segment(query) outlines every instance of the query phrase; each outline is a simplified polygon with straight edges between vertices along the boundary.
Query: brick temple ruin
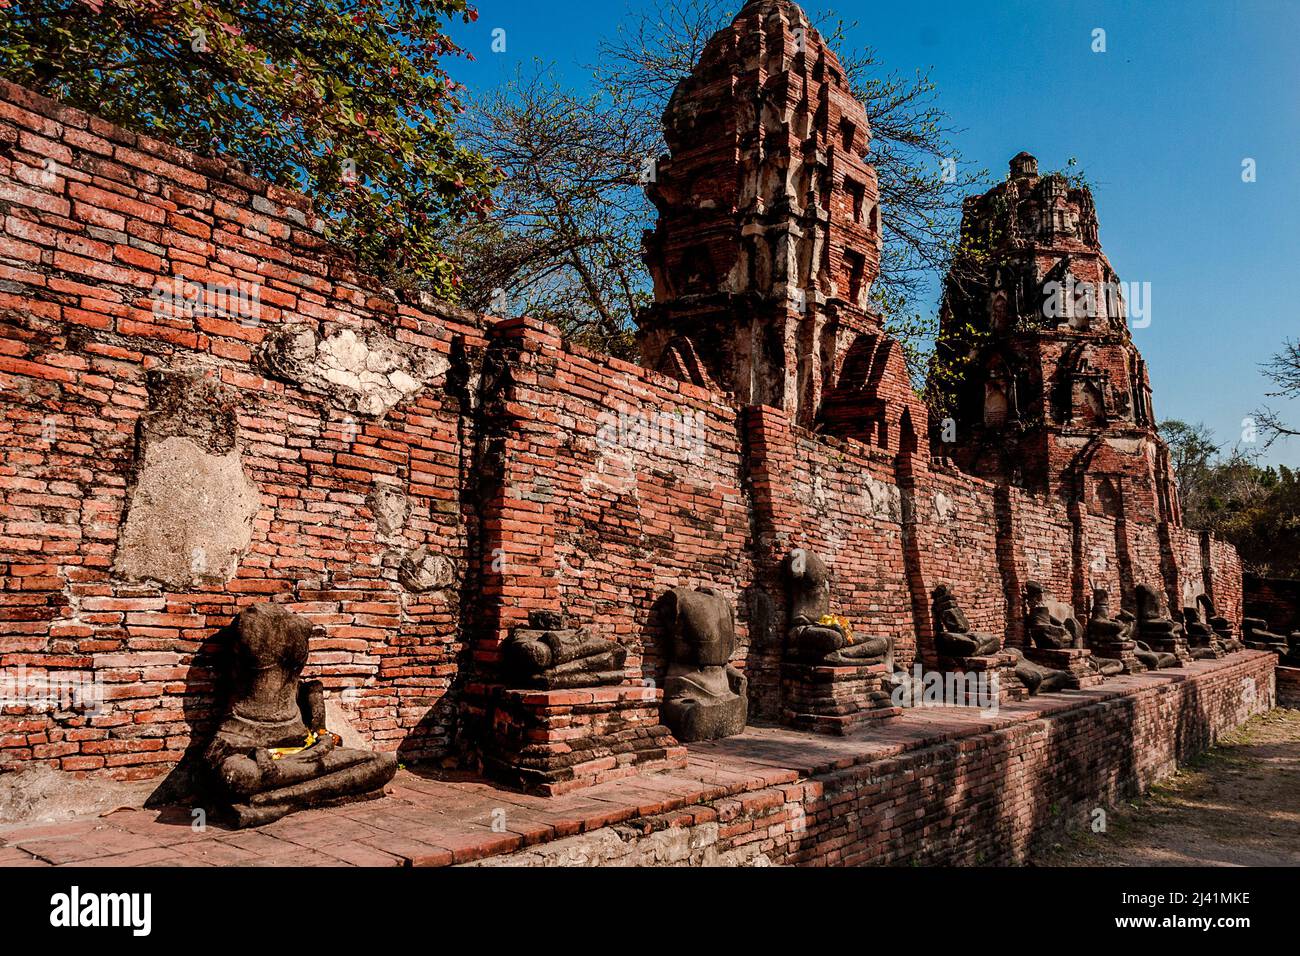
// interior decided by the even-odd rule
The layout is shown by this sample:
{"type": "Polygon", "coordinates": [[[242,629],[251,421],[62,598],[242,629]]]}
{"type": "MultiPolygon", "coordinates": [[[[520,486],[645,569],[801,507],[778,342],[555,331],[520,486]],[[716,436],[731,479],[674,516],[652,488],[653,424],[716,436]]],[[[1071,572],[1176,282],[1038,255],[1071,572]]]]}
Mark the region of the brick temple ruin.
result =
{"type": "MultiPolygon", "coordinates": [[[[306,198],[23,91],[0,84],[0,668],[100,687],[98,708],[6,706],[0,719],[0,761],[127,780],[172,776],[202,751],[223,714],[233,621],[267,601],[311,622],[305,676],[322,683],[329,720],[362,747],[412,762],[456,760],[505,786],[553,795],[651,779],[777,736],[820,756],[791,777],[758,774],[754,786],[786,788],[751,805],[751,834],[777,827],[797,803],[802,828],[756,842],[773,861],[954,860],[1019,859],[1055,804],[1081,808],[1135,790],[1273,701],[1273,657],[1239,647],[1243,573],[1231,545],[1182,525],[1146,371],[1116,299],[1045,319],[1044,302],[1062,279],[1113,286],[1090,192],[1018,155],[1006,182],[967,203],[962,234],[986,236],[990,254],[949,277],[942,318],[981,328],[949,419],[933,421],[868,296],[879,266],[882,222],[867,119],[833,53],[793,2],[754,0],[710,43],[664,115],[668,148],[649,190],[660,217],[645,245],[656,301],[639,319],[642,366],[585,351],[529,317],[498,319],[383,288],[328,244],[306,198]],[[922,733],[904,694],[923,673],[991,676],[1003,717],[922,733]],[[888,821],[900,793],[919,822],[888,821]]],[[[712,805],[728,790],[706,788],[675,805],[712,805]]]]}

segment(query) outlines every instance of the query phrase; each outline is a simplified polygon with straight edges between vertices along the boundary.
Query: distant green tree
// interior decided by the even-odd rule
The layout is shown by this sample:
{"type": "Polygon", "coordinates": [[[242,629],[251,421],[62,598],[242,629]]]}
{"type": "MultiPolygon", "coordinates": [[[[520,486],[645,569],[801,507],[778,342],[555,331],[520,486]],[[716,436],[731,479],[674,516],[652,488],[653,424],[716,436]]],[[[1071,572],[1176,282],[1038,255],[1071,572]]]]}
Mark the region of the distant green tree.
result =
{"type": "Polygon", "coordinates": [[[1190,426],[1177,420],[1161,423],[1160,430],[1170,447],[1172,464],[1183,499],[1185,525],[1213,532],[1237,547],[1246,569],[1265,576],[1300,578],[1300,472],[1283,466],[1261,468],[1254,457],[1236,448],[1224,454],[1205,425],[1190,426]]]}
{"type": "Polygon", "coordinates": [[[329,224],[332,237],[356,251],[363,265],[395,281],[406,279],[447,297],[456,291],[452,265],[437,247],[438,230],[449,222],[486,215],[497,176],[490,162],[458,144],[454,133],[459,87],[440,66],[440,59],[461,53],[443,31],[448,17],[477,18],[465,0],[0,0],[0,76],[119,124],[202,153],[220,153],[243,162],[250,173],[308,193],[329,224]]]}

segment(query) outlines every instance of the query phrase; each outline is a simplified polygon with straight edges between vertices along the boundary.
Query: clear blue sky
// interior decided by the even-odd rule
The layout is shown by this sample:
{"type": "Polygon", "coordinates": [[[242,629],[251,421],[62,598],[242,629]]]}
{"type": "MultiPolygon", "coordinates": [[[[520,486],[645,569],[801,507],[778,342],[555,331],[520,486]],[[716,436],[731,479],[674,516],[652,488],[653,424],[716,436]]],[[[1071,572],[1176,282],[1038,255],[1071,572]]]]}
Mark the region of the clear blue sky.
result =
{"type": "MultiPolygon", "coordinates": [[[[858,23],[848,42],[876,49],[883,64],[896,71],[932,67],[941,105],[961,130],[955,143],[967,158],[1000,179],[1011,156],[1026,148],[1049,170],[1076,156],[1096,191],[1105,248],[1122,281],[1152,283],[1152,324],[1133,333],[1150,366],[1158,416],[1208,424],[1225,444],[1239,441],[1243,423],[1269,390],[1258,365],[1300,329],[1296,280],[1300,267],[1300,0],[928,0],[924,3],[807,0],[810,16],[825,8],[858,23]],[[1256,160],[1257,182],[1242,183],[1242,161],[1256,160]],[[1105,28],[1107,53],[1093,53],[1093,29],[1105,28]]],[[[540,57],[577,86],[586,82],[582,65],[595,61],[599,38],[612,35],[625,14],[644,0],[479,0],[479,22],[453,31],[478,62],[450,64],[454,76],[476,91],[491,87],[522,63],[540,57]],[[493,29],[506,30],[506,53],[491,52],[493,29]]],[[[1300,466],[1300,440],[1276,446],[1264,460],[1300,466]]],[[[1300,425],[1300,401],[1282,408],[1300,425]]]]}

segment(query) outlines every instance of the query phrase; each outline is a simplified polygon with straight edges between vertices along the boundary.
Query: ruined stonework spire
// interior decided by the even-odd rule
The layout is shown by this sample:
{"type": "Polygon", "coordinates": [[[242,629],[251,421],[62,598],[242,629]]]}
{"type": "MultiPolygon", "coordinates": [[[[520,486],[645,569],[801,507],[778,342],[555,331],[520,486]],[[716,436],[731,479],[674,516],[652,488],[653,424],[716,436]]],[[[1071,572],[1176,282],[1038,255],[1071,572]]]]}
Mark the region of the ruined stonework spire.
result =
{"type": "MultiPolygon", "coordinates": [[[[679,84],[663,117],[670,155],[661,158],[648,191],[659,212],[658,227],[645,238],[645,257],[654,281],[655,304],[639,317],[639,338],[644,364],[676,377],[734,392],[740,402],[782,407],[798,424],[813,427],[851,346],[867,333],[879,333],[880,320],[868,310],[868,296],[880,262],[880,216],[876,172],[865,160],[871,134],[865,110],[851,93],[842,66],[798,6],[788,0],[750,0],[731,25],[710,39],[693,73],[679,84]]],[[[860,364],[882,366],[894,347],[876,335],[873,350],[860,364]]]]}
{"type": "Polygon", "coordinates": [[[945,283],[938,361],[931,385],[948,405],[932,422],[935,453],[949,454],[962,469],[987,479],[1074,501],[1091,513],[1143,522],[1181,522],[1167,448],[1157,432],[1147,368],[1131,337],[1130,323],[1150,322],[1150,287],[1136,285],[1126,294],[1100,245],[1096,210],[1090,188],[1059,173],[1040,175],[1036,158],[1025,152],[1012,159],[1007,179],[983,195],[964,202],[961,246],[945,283]]]}

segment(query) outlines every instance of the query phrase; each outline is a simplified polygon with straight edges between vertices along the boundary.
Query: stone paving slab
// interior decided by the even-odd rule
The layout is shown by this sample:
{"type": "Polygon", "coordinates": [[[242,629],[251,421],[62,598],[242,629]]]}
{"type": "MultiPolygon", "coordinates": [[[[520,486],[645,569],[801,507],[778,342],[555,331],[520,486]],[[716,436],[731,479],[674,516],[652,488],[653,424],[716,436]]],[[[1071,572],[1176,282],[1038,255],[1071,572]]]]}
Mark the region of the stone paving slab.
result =
{"type": "Polygon", "coordinates": [[[188,811],[127,809],[54,823],[0,827],[0,866],[445,866],[470,862],[649,816],[698,823],[719,812],[699,804],[720,800],[737,801],[742,808],[782,798],[783,788],[821,786],[809,779],[870,762],[887,761],[906,752],[977,735],[1237,664],[1256,652],[1246,651],[1218,661],[1195,661],[1184,669],[1116,678],[1099,687],[1048,695],[1002,706],[996,717],[965,708],[912,708],[889,724],[865,726],[844,737],[811,734],[780,727],[751,727],[734,738],[691,745],[686,767],[611,781],[558,797],[539,797],[510,791],[467,773],[401,770],[382,799],[298,813],[256,830],[234,831],[212,825],[196,831],[188,811]]]}

